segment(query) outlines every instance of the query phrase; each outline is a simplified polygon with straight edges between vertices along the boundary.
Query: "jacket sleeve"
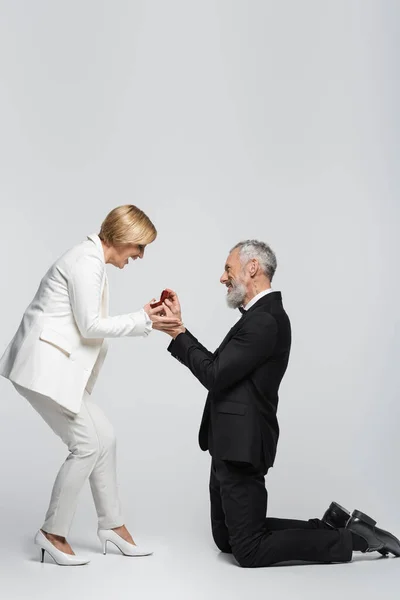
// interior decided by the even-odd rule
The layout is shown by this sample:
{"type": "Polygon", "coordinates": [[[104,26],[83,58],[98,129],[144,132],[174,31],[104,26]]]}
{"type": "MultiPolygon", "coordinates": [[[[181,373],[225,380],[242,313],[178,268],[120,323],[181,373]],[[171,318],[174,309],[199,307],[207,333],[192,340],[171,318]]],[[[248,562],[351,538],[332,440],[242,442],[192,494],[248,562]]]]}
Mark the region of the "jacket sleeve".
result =
{"type": "Polygon", "coordinates": [[[137,312],[122,315],[106,317],[101,316],[102,285],[105,274],[105,266],[101,259],[91,255],[84,255],[77,260],[68,279],[68,291],[73,314],[81,335],[85,338],[112,338],[126,336],[147,336],[152,328],[152,323],[148,316],[143,309],[137,312]]]}
{"type": "Polygon", "coordinates": [[[185,334],[191,337],[191,339],[195,341],[197,345],[207,356],[212,357],[215,353],[214,351],[214,353],[205,348],[197,339],[188,329],[186,329],[185,334]]]}
{"type": "Polygon", "coordinates": [[[188,367],[200,382],[210,391],[218,392],[234,385],[247,376],[270,357],[276,344],[277,334],[277,325],[275,320],[269,313],[256,313],[244,321],[242,325],[220,352],[213,355],[206,350],[192,336],[182,333],[178,335],[168,348],[172,355],[188,367]]]}

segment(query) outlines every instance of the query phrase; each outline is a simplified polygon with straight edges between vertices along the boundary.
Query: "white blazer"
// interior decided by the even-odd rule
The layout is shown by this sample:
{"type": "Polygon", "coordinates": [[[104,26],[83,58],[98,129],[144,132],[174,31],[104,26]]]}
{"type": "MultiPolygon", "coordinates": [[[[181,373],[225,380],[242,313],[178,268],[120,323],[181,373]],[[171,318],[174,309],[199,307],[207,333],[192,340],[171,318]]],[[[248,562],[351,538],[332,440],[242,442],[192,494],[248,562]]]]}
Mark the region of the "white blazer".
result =
{"type": "Polygon", "coordinates": [[[52,265],[41,281],[35,296],[26,310],[16,333],[0,360],[0,374],[13,382],[51,398],[59,404],[74,413],[79,412],[85,388],[91,394],[107,352],[106,338],[126,336],[147,336],[152,328],[152,322],[143,309],[137,312],[112,317],[108,316],[108,285],[103,248],[99,236],[93,233],[84,241],[70,249],[52,265]]]}

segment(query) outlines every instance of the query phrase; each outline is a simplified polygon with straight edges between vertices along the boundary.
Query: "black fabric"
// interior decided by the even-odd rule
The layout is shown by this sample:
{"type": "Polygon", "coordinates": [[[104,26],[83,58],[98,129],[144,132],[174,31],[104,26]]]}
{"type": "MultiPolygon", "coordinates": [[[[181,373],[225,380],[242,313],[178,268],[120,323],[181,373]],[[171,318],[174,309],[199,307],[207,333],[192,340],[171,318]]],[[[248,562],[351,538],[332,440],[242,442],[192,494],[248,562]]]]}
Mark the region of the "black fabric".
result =
{"type": "Polygon", "coordinates": [[[265,567],[279,562],[292,561],[304,561],[320,563],[351,561],[353,545],[351,533],[345,529],[334,529],[319,519],[311,519],[307,521],[288,519],[266,518],[267,506],[267,493],[264,481],[264,473],[249,464],[219,460],[212,459],[210,478],[211,522],[213,537],[218,548],[223,552],[231,552],[242,567],[265,567]]]}
{"type": "Polygon", "coordinates": [[[288,364],[291,341],[290,321],[283,307],[281,292],[271,292],[257,301],[249,310],[244,312],[214,353],[208,350],[187,330],[172,341],[168,348],[172,355],[188,367],[209,392],[207,398],[199,434],[200,447],[204,450],[209,450],[213,457],[223,460],[248,462],[257,468],[261,460],[268,466],[273,466],[279,434],[279,428],[276,415],[278,403],[278,389],[288,364]]]}
{"type": "Polygon", "coordinates": [[[315,562],[345,562],[351,560],[353,541],[349,530],[333,529],[318,519],[307,521],[285,520],[266,518],[267,500],[264,477],[275,458],[279,429],[276,415],[278,403],[278,389],[288,364],[291,342],[290,321],[283,307],[280,292],[271,292],[257,301],[249,310],[245,311],[214,353],[210,352],[188,331],[177,336],[168,347],[172,355],[189,368],[208,391],[199,437],[200,448],[209,450],[213,458],[210,480],[211,516],[214,540],[221,551],[232,553],[242,567],[261,567],[284,561],[299,560],[315,562]]]}
{"type": "Polygon", "coordinates": [[[357,534],[351,532],[352,538],[352,546],[354,551],[359,551],[364,552],[368,549],[368,545],[365,539],[357,534]]]}

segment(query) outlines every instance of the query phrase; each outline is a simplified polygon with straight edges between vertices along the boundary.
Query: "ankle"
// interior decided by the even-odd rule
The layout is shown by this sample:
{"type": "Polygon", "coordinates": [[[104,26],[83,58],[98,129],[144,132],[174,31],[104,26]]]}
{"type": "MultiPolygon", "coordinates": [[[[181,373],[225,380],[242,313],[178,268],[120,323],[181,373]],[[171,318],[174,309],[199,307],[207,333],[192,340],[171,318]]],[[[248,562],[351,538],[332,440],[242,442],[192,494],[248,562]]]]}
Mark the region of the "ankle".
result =
{"type": "Polygon", "coordinates": [[[115,528],[113,528],[113,531],[123,539],[129,543],[134,544],[136,544],[135,543],[129,531],[128,530],[125,525],[115,528]]]}
{"type": "Polygon", "coordinates": [[[45,537],[51,541],[53,540],[56,541],[63,543],[66,543],[66,538],[63,536],[62,536],[55,534],[49,533],[43,530],[41,530],[45,537]]]}
{"type": "Polygon", "coordinates": [[[113,531],[117,533],[126,532],[127,530],[125,525],[122,525],[114,528],[112,528],[112,532],[113,531]]]}
{"type": "Polygon", "coordinates": [[[353,551],[358,551],[365,552],[368,548],[368,544],[366,540],[362,537],[359,535],[352,532],[351,533],[352,539],[352,543],[353,551]]]}

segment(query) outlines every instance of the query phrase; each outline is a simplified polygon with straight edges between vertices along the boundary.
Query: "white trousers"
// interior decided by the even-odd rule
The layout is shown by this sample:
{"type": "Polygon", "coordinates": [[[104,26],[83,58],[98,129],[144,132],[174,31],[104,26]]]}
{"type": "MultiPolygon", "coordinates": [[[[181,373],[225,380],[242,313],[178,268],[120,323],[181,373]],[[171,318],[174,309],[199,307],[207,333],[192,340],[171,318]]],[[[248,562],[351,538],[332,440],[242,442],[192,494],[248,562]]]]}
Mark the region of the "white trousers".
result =
{"type": "Polygon", "coordinates": [[[99,407],[90,399],[90,395],[85,391],[80,412],[76,415],[63,408],[50,398],[14,383],[16,389],[32,406],[68,447],[69,453],[56,478],[52,491],[50,503],[42,529],[46,532],[67,537],[76,508],[79,494],[87,479],[89,480],[97,514],[99,528],[106,529],[114,528],[125,524],[121,512],[116,474],[116,441],[112,425],[99,407]]]}

